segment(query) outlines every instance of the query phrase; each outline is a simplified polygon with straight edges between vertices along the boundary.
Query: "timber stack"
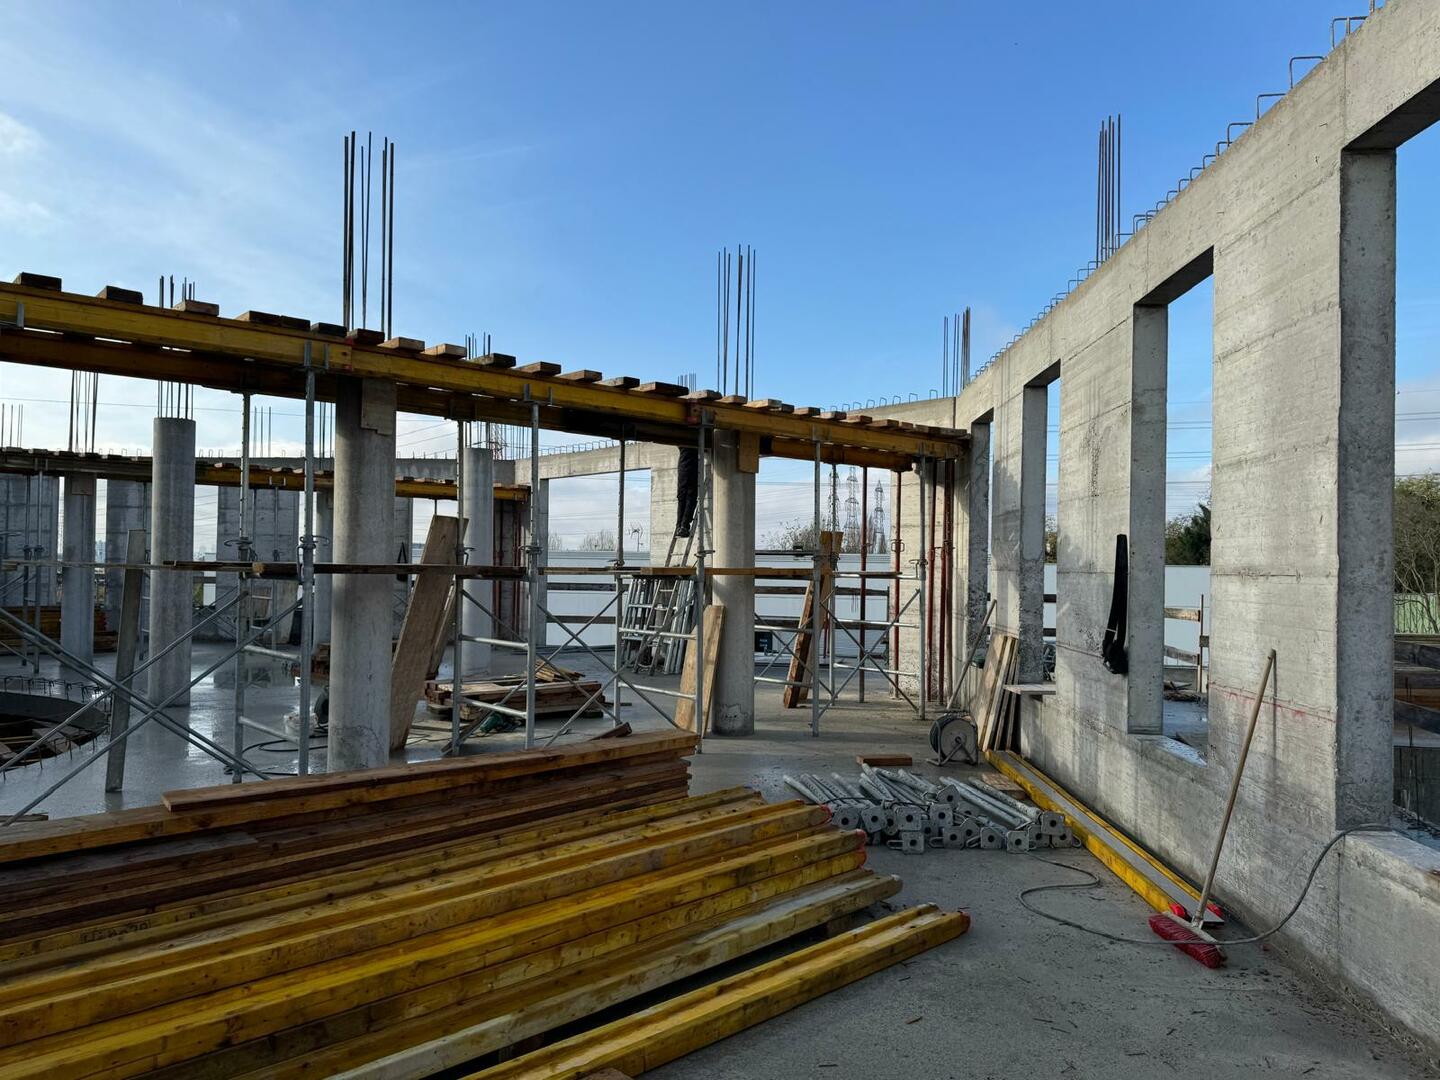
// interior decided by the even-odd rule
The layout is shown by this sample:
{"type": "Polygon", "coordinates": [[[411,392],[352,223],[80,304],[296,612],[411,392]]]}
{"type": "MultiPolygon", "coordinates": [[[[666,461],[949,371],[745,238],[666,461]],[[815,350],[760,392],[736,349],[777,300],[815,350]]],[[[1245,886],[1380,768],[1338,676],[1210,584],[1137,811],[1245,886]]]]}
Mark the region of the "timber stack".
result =
{"type": "Polygon", "coordinates": [[[839,830],[824,807],[766,802],[748,788],[687,796],[692,735],[657,733],[594,740],[561,747],[168,793],[164,805],[9,827],[0,848],[0,1078],[424,1077],[459,1068],[480,1076],[577,1076],[608,1066],[639,1072],[965,932],[969,917],[920,908],[848,930],[787,956],[546,1046],[546,1036],[615,1006],[794,937],[836,925],[899,891],[899,880],[865,870],[864,834],[839,830]]]}

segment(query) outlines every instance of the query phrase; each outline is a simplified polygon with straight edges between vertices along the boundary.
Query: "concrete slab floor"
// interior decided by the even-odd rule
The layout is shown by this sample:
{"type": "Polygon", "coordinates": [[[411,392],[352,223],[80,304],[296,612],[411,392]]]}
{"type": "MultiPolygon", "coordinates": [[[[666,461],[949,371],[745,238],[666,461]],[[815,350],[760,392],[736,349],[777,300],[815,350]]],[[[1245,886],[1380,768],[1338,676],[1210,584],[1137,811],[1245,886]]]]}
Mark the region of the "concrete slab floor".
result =
{"type": "MultiPolygon", "coordinates": [[[[1018,891],[1035,885],[1088,880],[1071,866],[1098,877],[1098,884],[1033,896],[1036,906],[1106,932],[1152,940],[1146,922],[1150,909],[1084,850],[1035,854],[936,850],[915,856],[872,846],[869,866],[905,881],[894,908],[927,902],[971,912],[973,928],[958,940],[646,1074],[656,1080],[758,1080],[805,1077],[841,1080],[1056,1077],[1092,1078],[1181,1076],[1236,1079],[1260,1074],[1315,1078],[1407,1078],[1440,1076],[1440,1069],[1394,1038],[1369,1015],[1259,946],[1234,947],[1227,968],[1212,972],[1163,944],[1138,946],[1113,943],[1045,919],[1019,904],[1018,891]]],[[[855,773],[857,752],[909,752],[921,773],[933,775],[924,727],[882,691],[864,706],[850,699],[824,715],[820,739],[808,734],[809,710],[780,710],[777,690],[764,688],[757,697],[757,735],[746,739],[711,738],[691,765],[695,793],[741,784],[755,786],[771,799],[791,798],[781,779],[786,772],[855,773]]],[[[224,781],[220,766],[161,730],[137,734],[124,795],[102,795],[100,764],[45,805],[53,816],[154,802],[162,790],[224,781]]],[[[188,713],[194,728],[229,744],[231,688],[225,678],[203,682],[188,713]]],[[[0,810],[12,811],[89,751],[83,750],[9,777],[0,787],[0,810]]],[[[251,691],[252,710],[273,720],[296,706],[294,686],[281,677],[251,691]]],[[[638,729],[663,723],[644,704],[623,711],[638,729]]],[[[592,658],[567,652],[559,662],[592,675],[601,670],[592,658]]],[[[521,745],[518,733],[480,740],[481,752],[521,745]]],[[[214,661],[222,649],[197,645],[196,664],[214,661]]],[[[267,755],[277,769],[293,769],[293,753],[267,755]]],[[[410,747],[408,758],[435,756],[437,747],[410,747]]],[[[584,730],[604,728],[606,721],[585,721],[584,730]]]]}

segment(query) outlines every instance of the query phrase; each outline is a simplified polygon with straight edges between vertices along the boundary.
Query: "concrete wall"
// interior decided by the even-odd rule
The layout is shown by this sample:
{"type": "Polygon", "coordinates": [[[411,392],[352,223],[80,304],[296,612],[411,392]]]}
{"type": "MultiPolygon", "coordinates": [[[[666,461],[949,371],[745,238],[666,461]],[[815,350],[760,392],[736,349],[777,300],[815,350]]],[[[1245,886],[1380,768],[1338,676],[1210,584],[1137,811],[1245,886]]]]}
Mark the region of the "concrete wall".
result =
{"type": "MultiPolygon", "coordinates": [[[[1264,711],[1218,877],[1218,897],[1255,927],[1269,926],[1298,896],[1309,860],[1337,829],[1390,816],[1391,489],[1394,407],[1394,147],[1440,115],[1440,6],[1425,0],[1390,0],[1118,252],[976,379],[952,406],[958,427],[991,417],[993,540],[991,566],[962,566],[971,588],[987,574],[998,603],[998,625],[1036,644],[1033,604],[1035,436],[1046,420],[1034,394],[1058,369],[1062,379],[1056,697],[1024,702],[1023,749],[1038,765],[1192,879],[1202,875],[1267,650],[1278,652],[1275,704],[1264,711]],[[1163,396],[1164,305],[1214,268],[1214,440],[1210,736],[1204,761],[1158,734],[1156,611],[1163,602],[1163,396]],[[1132,670],[1127,678],[1106,671],[1098,650],[1110,607],[1116,535],[1129,537],[1132,670]]],[[[1421,1038],[1440,1043],[1440,881],[1435,850],[1401,838],[1358,835],[1344,840],[1325,863],[1303,908],[1278,940],[1333,981],[1343,980],[1421,1038]]],[[[983,546],[967,542],[984,523],[963,522],[965,564],[983,556],[983,546]]],[[[890,412],[919,418],[943,406],[925,403],[890,412]]],[[[919,523],[908,491],[901,536],[919,523]]]]}

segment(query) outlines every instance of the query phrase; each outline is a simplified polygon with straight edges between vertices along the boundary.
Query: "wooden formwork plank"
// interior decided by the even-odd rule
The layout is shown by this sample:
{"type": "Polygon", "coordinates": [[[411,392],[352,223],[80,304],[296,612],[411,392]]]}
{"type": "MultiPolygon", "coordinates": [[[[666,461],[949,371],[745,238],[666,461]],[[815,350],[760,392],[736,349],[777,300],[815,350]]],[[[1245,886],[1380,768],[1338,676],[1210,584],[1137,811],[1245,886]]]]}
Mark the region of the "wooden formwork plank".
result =
{"type": "MultiPolygon", "coordinates": [[[[83,1028],[62,1028],[40,1039],[12,1013],[0,1017],[0,1077],[44,1074],[51,1080],[67,1080],[100,1072],[120,1079],[179,1062],[241,1040],[256,1038],[388,997],[523,958],[548,943],[660,916],[659,925],[680,925],[739,907],[859,868],[865,860],[860,837],[838,832],[766,847],[762,852],[716,861],[690,872],[646,875],[619,888],[609,886],[426,937],[423,942],[411,940],[154,1008],[133,1017],[120,1017],[83,1028]]],[[[521,963],[507,974],[512,982],[534,975],[521,963]]]]}
{"type": "Polygon", "coordinates": [[[675,998],[606,1025],[494,1067],[470,1074],[467,1080],[577,1080],[598,1069],[613,1068],[632,1075],[646,1072],[829,992],[962,935],[969,927],[969,916],[962,912],[944,914],[928,906],[905,911],[675,998]]]}
{"type": "Polygon", "coordinates": [[[617,845],[602,856],[592,844],[403,884],[334,902],[323,902],[204,934],[127,951],[107,959],[7,980],[0,988],[0,1034],[35,1037],[128,1014],[209,991],[250,984],[274,974],[437,933],[605,885],[616,885],[703,859],[755,851],[785,837],[801,838],[822,827],[829,816],[819,807],[790,806],[756,807],[743,820],[694,827],[686,826],[617,845]]]}
{"type": "MultiPolygon", "coordinates": [[[[437,641],[442,637],[453,580],[441,571],[422,570],[416,574],[392,660],[390,695],[390,748],[392,752],[402,749],[408,737],[415,710],[421,699],[437,641]]],[[[452,559],[458,542],[459,522],[455,516],[437,515],[431,519],[420,562],[432,565],[452,559]]]]}
{"type": "MultiPolygon", "coordinates": [[[[710,730],[715,688],[715,675],[724,616],[724,605],[712,604],[706,606],[703,613],[704,661],[703,665],[705,696],[703,726],[706,734],[710,730]]],[[[694,634],[692,630],[683,664],[679,691],[682,696],[677,699],[674,719],[677,727],[686,731],[696,731],[695,704],[697,653],[694,634]]]]}
{"type": "Polygon", "coordinates": [[[742,787],[632,808],[602,808],[547,821],[539,826],[524,824],[481,835],[450,838],[437,845],[411,845],[404,854],[377,857],[358,854],[347,860],[343,868],[325,869],[277,884],[247,887],[204,896],[199,900],[159,906],[140,915],[129,914],[82,927],[68,926],[59,931],[0,944],[0,965],[16,976],[41,967],[82,961],[137,944],[150,944],[179,934],[218,929],[239,921],[294,908],[326,897],[337,898],[376,888],[586,838],[620,835],[639,826],[677,820],[702,821],[726,817],[761,801],[756,791],[742,787]]]}
{"type": "Polygon", "coordinates": [[[268,1044],[218,1052],[212,1073],[209,1057],[189,1064],[185,1080],[235,1077],[241,1061],[265,1060],[266,1064],[242,1075],[248,1080],[295,1080],[332,1075],[350,1080],[420,1080],[666,985],[851,914],[897,894],[900,880],[861,870],[842,875],[701,923],[673,930],[614,952],[559,967],[557,977],[536,977],[492,996],[462,997],[448,1007],[430,1009],[387,1002],[387,1013],[363,1012],[337,1018],[321,1030],[307,1029],[282,1037],[279,1063],[268,1044]],[[322,1040],[330,1045],[313,1049],[322,1040]]]}

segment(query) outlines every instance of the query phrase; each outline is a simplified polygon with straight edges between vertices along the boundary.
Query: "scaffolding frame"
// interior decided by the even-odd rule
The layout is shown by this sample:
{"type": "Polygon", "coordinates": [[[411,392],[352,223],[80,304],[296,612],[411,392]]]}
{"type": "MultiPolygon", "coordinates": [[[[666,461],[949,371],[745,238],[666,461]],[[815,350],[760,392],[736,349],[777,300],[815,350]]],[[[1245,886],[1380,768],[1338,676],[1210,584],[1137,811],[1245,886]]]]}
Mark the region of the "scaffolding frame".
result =
{"type": "MultiPolygon", "coordinates": [[[[714,468],[706,453],[710,432],[722,428],[765,444],[765,454],[814,462],[814,520],[817,548],[812,554],[811,734],[820,735],[820,718],[854,676],[835,686],[834,637],[830,641],[828,704],[821,701],[822,622],[848,633],[822,594],[827,567],[820,550],[822,466],[827,462],[886,466],[896,472],[919,466],[921,535],[925,536],[926,476],[931,457],[954,458],[967,435],[955,430],[739,398],[582,372],[561,375],[548,364],[515,369],[511,358],[462,359],[459,346],[368,340],[360,333],[336,336],[317,323],[307,333],[270,316],[225,319],[65,293],[55,284],[0,285],[0,358],[16,363],[132,376],[229,390],[242,396],[242,449],[239,470],[215,481],[241,488],[238,563],[179,560],[142,568],[151,571],[233,571],[238,575],[235,594],[118,682],[7,611],[0,614],[35,649],[96,677],[100,684],[144,709],[143,716],[37,798],[25,813],[147,723],[157,721],[231,769],[233,781],[268,775],[245,759],[244,730],[249,727],[288,739],[247,714],[248,655],[279,653],[263,646],[252,622],[255,578],[282,576],[275,565],[255,562],[250,420],[252,393],[304,399],[303,527],[289,574],[299,579],[299,594],[273,621],[305,605],[299,656],[296,773],[309,773],[316,574],[453,572],[451,753],[462,752],[464,601],[476,602],[497,623],[501,622],[462,587],[465,578],[521,578],[525,583],[528,618],[523,643],[505,641],[525,651],[525,746],[536,746],[536,682],[551,621],[561,626],[565,639],[545,660],[573,641],[599,663],[614,699],[609,714],[618,725],[626,688],[676,725],[650,695],[686,698],[690,694],[635,682],[622,673],[625,597],[637,577],[657,576],[655,567],[627,567],[624,554],[625,446],[633,438],[681,444],[694,438],[700,462],[693,565],[662,569],[693,577],[691,614],[694,646],[693,714],[697,738],[703,741],[707,718],[704,612],[709,578],[719,573],[790,578],[763,567],[709,567],[714,468]],[[523,569],[469,563],[461,539],[452,567],[417,564],[382,568],[315,563],[316,401],[334,399],[341,378],[370,378],[397,383],[397,411],[444,416],[458,423],[455,495],[458,521],[464,522],[463,463],[467,421],[528,422],[530,441],[529,533],[523,569]],[[574,573],[576,568],[545,568],[540,530],[540,428],[618,438],[620,451],[616,560],[601,572],[614,581],[613,597],[576,632],[554,616],[542,600],[548,575],[574,573]],[[134,675],[233,606],[237,613],[233,647],[158,706],[131,688],[134,675]],[[235,668],[233,744],[226,749],[165,716],[165,707],[228,662],[235,668]],[[613,661],[607,664],[581,637],[611,606],[616,610],[613,661]]],[[[926,715],[925,635],[920,633],[919,714],[926,715]]],[[[924,551],[916,562],[921,626],[926,622],[924,551]]],[[[33,577],[32,568],[58,564],[26,549],[24,581],[33,577]]],[[[565,735],[593,701],[592,695],[548,739],[565,735]]],[[[862,627],[857,670],[871,665],[862,627]]],[[[895,628],[907,607],[899,605],[897,572],[895,628]]]]}

